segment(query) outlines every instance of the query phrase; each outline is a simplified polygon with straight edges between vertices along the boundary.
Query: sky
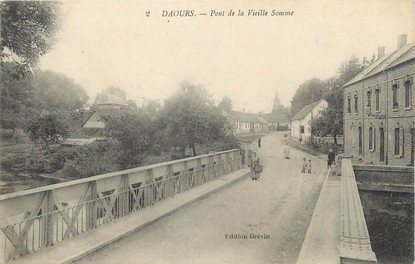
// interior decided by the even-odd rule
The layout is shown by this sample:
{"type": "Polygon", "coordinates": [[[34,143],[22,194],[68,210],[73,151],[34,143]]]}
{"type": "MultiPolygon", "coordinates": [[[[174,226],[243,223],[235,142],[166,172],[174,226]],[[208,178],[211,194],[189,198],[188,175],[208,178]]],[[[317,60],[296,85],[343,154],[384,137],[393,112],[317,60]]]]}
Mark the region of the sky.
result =
{"type": "Polygon", "coordinates": [[[92,100],[100,90],[110,86],[117,86],[126,91],[127,97],[141,104],[143,100],[166,98],[179,88],[179,84],[185,81],[204,86],[218,103],[224,96],[230,97],[235,111],[270,112],[277,91],[281,103],[288,108],[297,88],[307,80],[316,77],[324,80],[335,75],[341,63],[354,54],[359,58],[375,55],[379,46],[384,46],[387,54],[396,50],[398,34],[407,34],[408,43],[415,40],[415,0],[319,0],[237,1],[152,1],[110,0],[100,1],[65,1],[62,5],[63,13],[62,28],[54,48],[41,59],[40,69],[63,73],[85,88],[92,100]],[[193,10],[195,17],[164,17],[163,13],[177,10],[193,10]],[[257,11],[264,10],[268,12],[267,16],[247,16],[250,9],[257,11]],[[294,12],[292,16],[271,16],[273,10],[294,12]],[[234,16],[227,16],[230,10],[236,11],[234,16]],[[224,11],[224,16],[211,15],[213,10],[216,15],[224,11]],[[238,16],[238,10],[244,11],[244,16],[238,16]]]}

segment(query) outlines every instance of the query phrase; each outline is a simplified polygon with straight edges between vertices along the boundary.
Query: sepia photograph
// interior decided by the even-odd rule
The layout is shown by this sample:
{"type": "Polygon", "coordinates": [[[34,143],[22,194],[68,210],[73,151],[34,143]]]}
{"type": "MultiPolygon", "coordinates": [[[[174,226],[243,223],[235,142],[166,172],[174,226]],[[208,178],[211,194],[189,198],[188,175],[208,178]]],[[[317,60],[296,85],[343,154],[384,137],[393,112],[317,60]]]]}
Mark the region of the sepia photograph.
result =
{"type": "Polygon", "coordinates": [[[0,264],[65,263],[88,264],[137,263],[152,264],[414,264],[415,42],[415,0],[260,0],[256,1],[124,0],[35,0],[15,1],[1,0],[0,6],[0,264]]]}

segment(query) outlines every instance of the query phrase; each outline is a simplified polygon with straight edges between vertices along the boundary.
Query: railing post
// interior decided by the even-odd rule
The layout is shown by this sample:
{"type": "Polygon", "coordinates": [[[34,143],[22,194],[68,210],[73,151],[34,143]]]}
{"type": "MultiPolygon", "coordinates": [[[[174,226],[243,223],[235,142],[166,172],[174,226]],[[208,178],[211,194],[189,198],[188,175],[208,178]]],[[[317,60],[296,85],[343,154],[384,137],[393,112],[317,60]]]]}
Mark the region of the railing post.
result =
{"type": "Polygon", "coordinates": [[[208,180],[206,181],[209,181],[213,179],[214,178],[215,170],[214,159],[215,155],[211,155],[210,157],[209,155],[209,162],[208,177],[207,175],[208,180]]]}
{"type": "Polygon", "coordinates": [[[88,222],[87,221],[87,226],[88,230],[95,228],[97,224],[97,200],[98,196],[97,191],[97,185],[96,181],[92,181],[91,183],[90,181],[90,196],[89,200],[92,201],[87,204],[87,214],[86,218],[88,222]]]}
{"type": "MultiPolygon", "coordinates": [[[[44,236],[45,234],[44,240],[45,238],[44,245],[46,246],[53,245],[53,217],[54,205],[55,205],[54,201],[54,197],[53,190],[49,190],[51,191],[47,191],[47,195],[43,214],[46,214],[44,225],[45,229],[44,236]]],[[[27,240],[27,236],[26,234],[26,238],[27,240]]]]}
{"type": "Polygon", "coordinates": [[[235,153],[236,157],[237,169],[241,169],[242,165],[243,165],[242,162],[243,161],[247,160],[246,159],[245,154],[245,152],[241,153],[241,152],[238,148],[236,155],[235,153]]]}
{"type": "Polygon", "coordinates": [[[189,182],[188,167],[188,163],[189,162],[185,161],[183,163],[183,168],[182,172],[180,176],[181,181],[180,188],[180,192],[182,192],[188,189],[189,182]]]}
{"type": "Polygon", "coordinates": [[[120,188],[120,190],[121,194],[119,198],[121,199],[120,204],[120,215],[123,216],[127,215],[129,211],[129,179],[128,174],[123,174],[121,180],[122,180],[122,184],[120,188]]]}
{"type": "Polygon", "coordinates": [[[194,179],[195,177],[195,184],[193,185],[198,186],[202,184],[202,163],[201,158],[198,158],[197,161],[197,165],[195,174],[194,179]]]}
{"type": "Polygon", "coordinates": [[[144,192],[144,199],[145,207],[152,205],[154,202],[154,183],[153,173],[152,169],[148,169],[147,172],[147,181],[146,185],[144,192]]]}
{"type": "Polygon", "coordinates": [[[172,165],[170,164],[166,166],[165,185],[165,189],[166,197],[170,197],[174,196],[174,191],[175,181],[173,177],[172,179],[173,174],[172,169],[172,165]]]}

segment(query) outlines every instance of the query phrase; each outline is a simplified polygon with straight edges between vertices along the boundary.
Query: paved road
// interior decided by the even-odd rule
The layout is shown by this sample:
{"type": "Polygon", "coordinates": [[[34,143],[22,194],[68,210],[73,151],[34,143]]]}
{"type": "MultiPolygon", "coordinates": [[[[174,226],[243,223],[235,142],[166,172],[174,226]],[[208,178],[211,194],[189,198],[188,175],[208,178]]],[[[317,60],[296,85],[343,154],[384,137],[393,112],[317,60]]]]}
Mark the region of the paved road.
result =
{"type": "Polygon", "coordinates": [[[323,161],[291,148],[291,160],[283,159],[282,133],[272,133],[262,138],[262,146],[259,150],[255,144],[251,145],[255,148],[264,165],[264,171],[259,181],[253,181],[248,178],[223,190],[180,210],[169,216],[79,261],[78,263],[295,263],[296,261],[320,191],[326,169],[323,161]],[[313,174],[301,174],[301,164],[304,157],[311,158],[313,163],[313,174]],[[239,238],[247,235],[248,239],[234,239],[225,237],[232,234],[239,238]],[[259,239],[250,238],[251,234],[263,236],[259,239]]]}

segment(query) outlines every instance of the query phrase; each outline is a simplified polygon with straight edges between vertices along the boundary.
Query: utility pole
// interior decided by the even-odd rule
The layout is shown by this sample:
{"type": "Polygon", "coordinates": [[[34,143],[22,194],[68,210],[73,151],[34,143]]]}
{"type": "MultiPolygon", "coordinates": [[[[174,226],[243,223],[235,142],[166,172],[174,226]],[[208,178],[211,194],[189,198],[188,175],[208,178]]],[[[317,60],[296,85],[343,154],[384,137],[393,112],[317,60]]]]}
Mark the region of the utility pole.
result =
{"type": "MultiPolygon", "coordinates": [[[[311,124],[312,126],[313,120],[313,107],[312,105],[311,113],[311,117],[310,132],[310,141],[312,145],[313,142],[312,128],[311,124]]],[[[314,100],[314,94],[312,90],[311,95],[311,104],[313,104],[314,100]]]]}

